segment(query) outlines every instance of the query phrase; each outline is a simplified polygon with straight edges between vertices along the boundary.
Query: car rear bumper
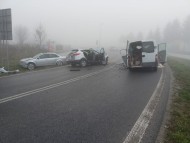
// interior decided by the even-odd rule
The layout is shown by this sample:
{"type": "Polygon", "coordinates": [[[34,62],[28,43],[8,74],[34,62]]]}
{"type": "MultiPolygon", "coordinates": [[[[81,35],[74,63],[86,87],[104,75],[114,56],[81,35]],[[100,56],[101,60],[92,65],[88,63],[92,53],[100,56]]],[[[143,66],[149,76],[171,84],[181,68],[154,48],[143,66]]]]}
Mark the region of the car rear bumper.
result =
{"type": "Polygon", "coordinates": [[[132,66],[129,68],[148,68],[157,67],[158,65],[154,62],[149,62],[145,63],[140,64],[142,65],[136,66],[132,66]]]}

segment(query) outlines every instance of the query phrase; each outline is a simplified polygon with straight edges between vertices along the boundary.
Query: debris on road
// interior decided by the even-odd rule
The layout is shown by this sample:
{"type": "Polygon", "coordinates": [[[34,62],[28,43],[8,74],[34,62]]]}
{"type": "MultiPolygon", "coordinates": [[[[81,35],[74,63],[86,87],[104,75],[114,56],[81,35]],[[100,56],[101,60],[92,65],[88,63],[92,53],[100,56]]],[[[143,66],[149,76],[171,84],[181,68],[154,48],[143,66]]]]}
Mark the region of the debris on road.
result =
{"type": "Polygon", "coordinates": [[[6,73],[10,74],[8,73],[14,74],[19,72],[19,70],[18,69],[13,71],[8,71],[4,69],[4,67],[0,68],[0,73],[6,73]]]}

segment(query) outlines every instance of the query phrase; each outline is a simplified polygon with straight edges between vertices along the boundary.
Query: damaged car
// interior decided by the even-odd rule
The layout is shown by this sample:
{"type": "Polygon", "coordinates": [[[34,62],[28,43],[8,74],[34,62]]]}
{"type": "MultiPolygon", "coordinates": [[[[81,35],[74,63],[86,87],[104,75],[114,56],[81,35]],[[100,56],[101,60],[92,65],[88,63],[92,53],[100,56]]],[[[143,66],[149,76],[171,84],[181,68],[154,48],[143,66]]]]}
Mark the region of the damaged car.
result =
{"type": "Polygon", "coordinates": [[[45,66],[55,65],[60,66],[64,65],[66,63],[65,60],[66,57],[58,55],[59,54],[53,53],[47,52],[49,53],[40,53],[35,56],[32,58],[27,58],[21,59],[19,64],[24,68],[26,68],[30,70],[34,70],[36,67],[45,66]]]}
{"type": "Polygon", "coordinates": [[[108,56],[105,52],[104,48],[100,48],[94,49],[90,48],[92,49],[87,49],[83,50],[79,49],[75,49],[70,52],[66,58],[67,63],[72,65],[73,66],[80,65],[78,66],[84,67],[88,65],[99,64],[107,65],[108,63],[108,56]]]}

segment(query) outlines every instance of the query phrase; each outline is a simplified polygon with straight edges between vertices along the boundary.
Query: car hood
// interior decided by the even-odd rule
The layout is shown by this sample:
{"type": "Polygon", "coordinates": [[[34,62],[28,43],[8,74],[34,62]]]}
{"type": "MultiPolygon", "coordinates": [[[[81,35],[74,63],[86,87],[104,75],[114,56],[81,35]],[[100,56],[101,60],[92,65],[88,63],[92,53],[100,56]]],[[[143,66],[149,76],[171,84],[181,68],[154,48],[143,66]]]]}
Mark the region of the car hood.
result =
{"type": "Polygon", "coordinates": [[[23,61],[35,60],[32,58],[26,58],[19,60],[22,61],[25,62],[23,61]]]}

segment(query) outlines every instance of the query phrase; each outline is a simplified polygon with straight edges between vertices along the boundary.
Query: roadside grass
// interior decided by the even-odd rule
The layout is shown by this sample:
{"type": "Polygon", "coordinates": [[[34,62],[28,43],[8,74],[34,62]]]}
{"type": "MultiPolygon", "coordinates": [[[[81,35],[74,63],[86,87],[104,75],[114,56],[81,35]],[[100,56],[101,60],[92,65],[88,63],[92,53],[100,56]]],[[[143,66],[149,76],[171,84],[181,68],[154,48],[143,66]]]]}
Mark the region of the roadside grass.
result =
{"type": "Polygon", "coordinates": [[[171,107],[171,114],[170,112],[171,117],[169,121],[167,130],[166,131],[166,135],[165,142],[168,143],[190,143],[190,60],[187,60],[174,57],[169,57],[168,59],[168,63],[170,66],[173,72],[175,78],[175,82],[174,93],[173,99],[171,107]]]}

